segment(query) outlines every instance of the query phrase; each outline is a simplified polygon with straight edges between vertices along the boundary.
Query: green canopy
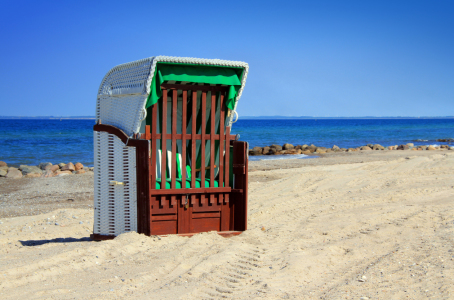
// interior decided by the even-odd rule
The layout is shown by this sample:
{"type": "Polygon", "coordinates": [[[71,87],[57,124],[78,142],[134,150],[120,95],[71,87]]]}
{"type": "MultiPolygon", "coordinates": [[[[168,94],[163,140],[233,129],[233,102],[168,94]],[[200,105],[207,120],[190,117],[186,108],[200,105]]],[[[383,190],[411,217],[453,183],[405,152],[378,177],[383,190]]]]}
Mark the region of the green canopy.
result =
{"type": "Polygon", "coordinates": [[[229,109],[234,109],[235,98],[241,86],[241,79],[244,68],[213,66],[175,63],[162,63],[158,62],[155,70],[150,89],[150,93],[147,100],[146,109],[156,103],[162,95],[161,85],[166,81],[179,81],[196,83],[215,84],[220,84],[229,86],[229,90],[227,98],[226,104],[229,109]]]}

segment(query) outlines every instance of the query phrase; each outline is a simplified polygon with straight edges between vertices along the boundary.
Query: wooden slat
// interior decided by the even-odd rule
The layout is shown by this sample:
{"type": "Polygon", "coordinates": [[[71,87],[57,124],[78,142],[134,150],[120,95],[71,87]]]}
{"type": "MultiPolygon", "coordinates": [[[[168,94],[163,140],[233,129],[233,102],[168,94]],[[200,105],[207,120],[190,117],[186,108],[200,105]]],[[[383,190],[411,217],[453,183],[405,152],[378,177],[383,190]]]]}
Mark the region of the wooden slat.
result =
{"type": "MultiPolygon", "coordinates": [[[[171,189],[176,189],[176,158],[177,154],[176,147],[176,136],[177,130],[176,132],[177,122],[177,90],[173,90],[172,93],[172,102],[171,125],[171,147],[172,151],[171,170],[171,177],[170,175],[171,181],[171,189]]],[[[177,204],[177,200],[175,195],[171,195],[171,205],[174,206],[177,204]]]]}
{"type": "Polygon", "coordinates": [[[216,99],[216,95],[213,91],[211,97],[211,121],[210,128],[211,126],[210,139],[210,187],[214,187],[215,155],[215,136],[214,138],[215,132],[215,125],[216,99]]]}
{"type": "Polygon", "coordinates": [[[213,86],[191,85],[171,84],[162,84],[160,89],[173,90],[194,90],[207,92],[210,91],[228,91],[229,87],[227,86],[213,86]]]}
{"type": "Polygon", "coordinates": [[[193,213],[193,217],[194,219],[207,218],[218,218],[222,215],[221,214],[220,212],[204,212],[202,213],[193,213]]]}
{"type": "Polygon", "coordinates": [[[152,124],[151,141],[151,145],[152,149],[151,154],[151,188],[153,191],[156,187],[157,166],[156,162],[157,144],[157,140],[156,136],[157,132],[157,104],[152,105],[152,124]]]}
{"type": "Polygon", "coordinates": [[[173,220],[177,220],[177,215],[173,214],[171,215],[154,215],[151,217],[152,221],[160,221],[173,220]]]}
{"type": "MultiPolygon", "coordinates": [[[[210,125],[211,129],[210,136],[211,136],[210,141],[210,187],[214,187],[214,183],[215,159],[215,127],[215,123],[216,101],[216,93],[212,91],[211,98],[211,123],[210,125]]],[[[214,194],[210,194],[210,203],[213,203],[214,199],[214,194]]]]}
{"type": "MultiPolygon", "coordinates": [[[[191,148],[192,146],[191,155],[191,188],[195,189],[195,180],[196,172],[195,174],[196,164],[196,130],[197,108],[197,92],[193,90],[192,97],[192,126],[191,131],[192,135],[191,140],[191,148]]],[[[194,204],[195,200],[195,196],[193,194],[191,197],[191,204],[194,204]]]]}
{"type": "MultiPolygon", "coordinates": [[[[225,187],[229,187],[229,172],[230,166],[229,162],[230,154],[230,138],[229,140],[230,133],[230,126],[226,127],[226,128],[225,153],[225,187]]],[[[225,204],[229,202],[229,196],[227,193],[224,197],[225,204]]]]}
{"type": "MultiPolygon", "coordinates": [[[[166,140],[167,140],[165,136],[161,139],[162,150],[161,157],[161,189],[166,189],[166,169],[167,165],[166,160],[166,140]]],[[[166,128],[167,122],[167,90],[163,90],[162,93],[163,97],[162,110],[163,110],[162,115],[162,124],[161,128],[162,128],[161,132],[165,135],[167,134],[167,126],[166,128]]]]}
{"type": "MultiPolygon", "coordinates": [[[[171,172],[171,187],[172,189],[176,189],[176,179],[177,175],[176,171],[177,149],[176,137],[177,129],[177,90],[173,90],[172,97],[172,126],[171,147],[172,151],[171,172]]],[[[176,205],[173,202],[172,200],[172,205],[176,205]]]]}
{"type": "Polygon", "coordinates": [[[187,91],[183,91],[182,108],[182,160],[181,164],[182,172],[182,188],[186,188],[186,140],[187,112],[187,91]]]}
{"type": "Polygon", "coordinates": [[[219,142],[219,174],[219,187],[223,187],[224,177],[224,126],[225,120],[224,116],[225,112],[224,93],[222,92],[221,92],[220,99],[220,132],[219,137],[220,135],[219,142]]]}
{"type": "MultiPolygon", "coordinates": [[[[206,132],[206,98],[207,92],[203,90],[202,95],[201,115],[202,113],[201,132],[202,135],[201,146],[201,187],[205,187],[205,154],[206,132]]],[[[205,195],[201,195],[201,203],[204,204],[205,202],[205,195]]]]}

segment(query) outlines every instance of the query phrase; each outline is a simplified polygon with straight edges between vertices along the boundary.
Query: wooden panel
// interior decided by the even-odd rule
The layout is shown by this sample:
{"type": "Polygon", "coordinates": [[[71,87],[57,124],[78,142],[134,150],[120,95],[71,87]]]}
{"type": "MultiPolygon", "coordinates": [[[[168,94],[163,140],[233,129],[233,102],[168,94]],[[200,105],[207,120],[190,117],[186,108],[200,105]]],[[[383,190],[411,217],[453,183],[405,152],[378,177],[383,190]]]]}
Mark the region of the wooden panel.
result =
{"type": "MultiPolygon", "coordinates": [[[[226,231],[233,230],[233,216],[231,208],[231,206],[234,204],[231,202],[227,203],[223,203],[223,205],[221,207],[221,231],[226,231]]],[[[222,198],[221,196],[220,194],[220,198],[222,198]]]]}
{"type": "Polygon", "coordinates": [[[184,205],[186,203],[182,201],[177,204],[178,208],[178,233],[190,233],[191,223],[192,223],[191,219],[192,211],[192,207],[184,205]]]}
{"type": "Polygon", "coordinates": [[[149,195],[149,161],[148,150],[149,144],[147,140],[140,140],[141,144],[137,139],[136,154],[136,163],[137,193],[137,211],[138,233],[143,233],[149,235],[151,230],[151,222],[150,218],[151,214],[151,205],[149,195]]]}
{"type": "Polygon", "coordinates": [[[231,192],[232,189],[230,187],[218,188],[220,187],[217,187],[213,188],[198,188],[190,189],[192,188],[170,190],[172,189],[160,190],[156,189],[151,191],[151,195],[161,195],[182,194],[198,194],[219,193],[227,193],[231,192]]]}
{"type": "Polygon", "coordinates": [[[201,219],[193,219],[192,221],[192,225],[191,232],[202,232],[215,231],[219,231],[220,229],[220,218],[205,218],[201,219]]]}
{"type": "Polygon", "coordinates": [[[175,214],[171,214],[173,215],[153,215],[152,217],[152,221],[162,221],[177,220],[177,215],[175,214]]]}
{"type": "Polygon", "coordinates": [[[232,195],[235,200],[234,212],[235,216],[234,225],[234,229],[242,231],[247,229],[247,175],[248,177],[247,169],[248,165],[247,154],[247,142],[233,141],[233,161],[235,180],[235,188],[242,189],[243,193],[233,193],[232,195]]]}
{"type": "Polygon", "coordinates": [[[172,234],[176,234],[177,232],[177,221],[157,221],[152,223],[152,230],[151,235],[157,235],[172,234]]]}
{"type": "Polygon", "coordinates": [[[193,219],[208,218],[217,218],[221,217],[221,216],[220,212],[203,212],[201,213],[193,213],[192,217],[193,219]]]}
{"type": "MultiPolygon", "coordinates": [[[[157,196],[152,195],[151,198],[152,213],[153,215],[160,214],[176,214],[177,212],[177,208],[174,204],[174,206],[170,205],[170,196],[161,195],[157,196]]],[[[153,190],[156,191],[160,191],[158,190],[153,190]]],[[[172,191],[170,190],[165,190],[168,191],[172,191]]]]}

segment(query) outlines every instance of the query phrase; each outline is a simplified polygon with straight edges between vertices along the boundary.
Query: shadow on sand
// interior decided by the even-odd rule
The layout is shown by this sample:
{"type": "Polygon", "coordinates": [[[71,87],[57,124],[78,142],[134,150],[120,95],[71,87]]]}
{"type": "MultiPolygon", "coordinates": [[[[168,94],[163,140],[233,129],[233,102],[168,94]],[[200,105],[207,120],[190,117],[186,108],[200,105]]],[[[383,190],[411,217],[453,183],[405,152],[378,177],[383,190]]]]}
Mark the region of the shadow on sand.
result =
{"type": "Polygon", "coordinates": [[[88,237],[85,237],[81,238],[59,238],[48,240],[35,240],[19,241],[22,245],[23,246],[38,246],[50,243],[64,243],[83,242],[92,242],[92,240],[88,237]]]}

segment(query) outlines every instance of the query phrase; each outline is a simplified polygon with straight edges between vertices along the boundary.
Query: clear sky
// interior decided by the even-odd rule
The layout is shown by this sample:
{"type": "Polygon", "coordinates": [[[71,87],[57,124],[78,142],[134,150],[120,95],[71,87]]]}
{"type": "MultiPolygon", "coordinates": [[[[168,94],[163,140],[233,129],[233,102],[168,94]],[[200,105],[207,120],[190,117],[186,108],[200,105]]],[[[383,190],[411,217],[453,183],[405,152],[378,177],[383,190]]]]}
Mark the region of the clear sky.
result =
{"type": "Polygon", "coordinates": [[[0,5],[0,116],[69,116],[94,115],[97,90],[105,73],[115,65],[157,55],[214,58],[249,62],[250,70],[238,111],[241,116],[439,116],[454,115],[454,1],[322,1],[89,1],[35,1],[1,0],[0,5]]]}

